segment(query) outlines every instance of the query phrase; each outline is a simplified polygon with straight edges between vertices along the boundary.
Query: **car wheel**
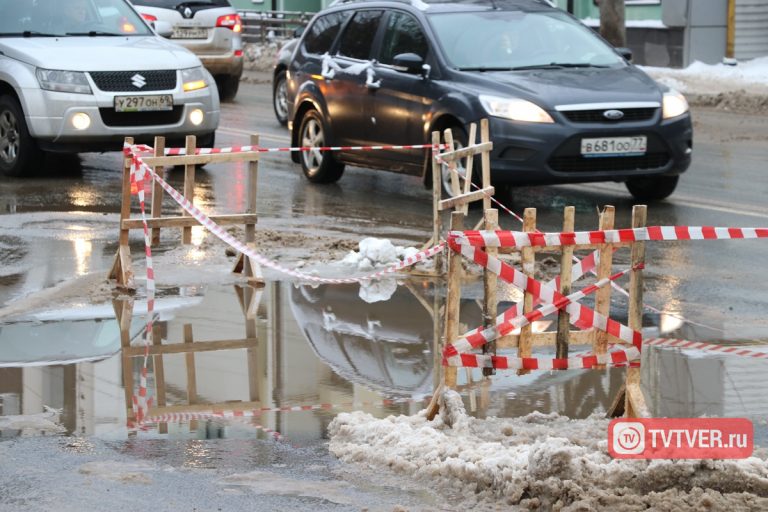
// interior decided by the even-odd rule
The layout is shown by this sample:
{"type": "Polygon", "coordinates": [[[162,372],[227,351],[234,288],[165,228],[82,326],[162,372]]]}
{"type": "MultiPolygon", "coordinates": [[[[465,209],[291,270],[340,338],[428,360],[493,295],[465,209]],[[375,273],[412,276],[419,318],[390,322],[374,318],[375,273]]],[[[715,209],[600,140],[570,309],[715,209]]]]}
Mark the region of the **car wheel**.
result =
{"type": "Polygon", "coordinates": [[[31,172],[35,164],[39,161],[41,154],[34,140],[29,134],[23,113],[17,100],[13,96],[5,95],[0,97],[0,171],[7,176],[21,176],[31,172]]]}
{"type": "Polygon", "coordinates": [[[224,75],[226,76],[219,76],[216,81],[219,92],[220,101],[232,101],[237,94],[239,88],[240,76],[224,75]]]}
{"type": "MultiPolygon", "coordinates": [[[[312,183],[330,183],[338,181],[343,173],[344,165],[336,161],[332,153],[318,149],[313,149],[301,152],[300,162],[305,175],[312,183]]],[[[299,134],[300,145],[305,148],[321,148],[326,144],[325,129],[322,118],[316,110],[309,110],[302,119],[299,134]]]]}
{"type": "Polygon", "coordinates": [[[286,126],[288,120],[287,89],[286,71],[281,71],[275,77],[273,85],[273,106],[276,117],[279,123],[286,126]]]}
{"type": "Polygon", "coordinates": [[[670,196],[675,190],[679,180],[679,176],[655,176],[653,177],[642,177],[629,179],[626,183],[627,188],[634,198],[644,201],[655,201],[662,200],[670,196]]]}

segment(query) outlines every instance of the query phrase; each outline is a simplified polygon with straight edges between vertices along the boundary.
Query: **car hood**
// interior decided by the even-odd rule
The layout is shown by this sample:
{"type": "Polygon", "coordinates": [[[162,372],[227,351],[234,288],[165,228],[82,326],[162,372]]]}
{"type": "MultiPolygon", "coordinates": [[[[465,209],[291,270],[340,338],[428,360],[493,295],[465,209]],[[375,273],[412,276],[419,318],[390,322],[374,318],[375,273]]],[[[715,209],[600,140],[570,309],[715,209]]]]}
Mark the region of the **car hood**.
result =
{"type": "Polygon", "coordinates": [[[553,108],[558,105],[571,104],[641,101],[661,101],[661,91],[658,85],[647,75],[635,67],[629,66],[617,69],[589,68],[551,69],[508,72],[481,72],[472,73],[482,83],[488,94],[496,94],[516,96],[533,101],[545,108],[553,108]]]}
{"type": "Polygon", "coordinates": [[[188,50],[155,36],[146,37],[72,37],[50,38],[23,38],[5,39],[0,42],[0,50],[7,56],[37,67],[75,71],[116,71],[127,70],[176,69],[201,66],[199,59],[188,50]]]}

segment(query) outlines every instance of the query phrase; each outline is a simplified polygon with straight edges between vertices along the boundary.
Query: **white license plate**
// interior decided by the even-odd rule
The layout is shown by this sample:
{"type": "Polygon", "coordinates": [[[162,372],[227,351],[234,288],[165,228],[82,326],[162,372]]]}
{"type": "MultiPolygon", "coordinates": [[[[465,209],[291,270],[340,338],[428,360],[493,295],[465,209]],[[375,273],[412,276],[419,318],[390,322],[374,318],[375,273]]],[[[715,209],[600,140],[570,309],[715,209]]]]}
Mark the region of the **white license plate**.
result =
{"type": "Polygon", "coordinates": [[[114,107],[116,112],[129,112],[152,111],[167,111],[173,109],[173,95],[137,95],[135,96],[118,96],[114,98],[114,107]]]}
{"type": "Polygon", "coordinates": [[[206,39],[208,36],[208,30],[205,28],[189,28],[177,27],[173,29],[172,38],[181,39],[206,39]]]}
{"type": "Polygon", "coordinates": [[[647,136],[634,136],[631,137],[584,138],[581,142],[581,154],[585,157],[633,156],[640,156],[645,154],[647,150],[647,136]]]}

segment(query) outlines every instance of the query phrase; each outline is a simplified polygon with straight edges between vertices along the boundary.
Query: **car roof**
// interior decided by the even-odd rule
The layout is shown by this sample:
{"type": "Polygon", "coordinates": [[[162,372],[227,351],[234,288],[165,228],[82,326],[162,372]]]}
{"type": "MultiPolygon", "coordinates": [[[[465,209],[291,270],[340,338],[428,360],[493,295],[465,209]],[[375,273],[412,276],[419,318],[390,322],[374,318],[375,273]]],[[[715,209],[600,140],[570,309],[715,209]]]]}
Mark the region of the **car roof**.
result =
{"type": "Polygon", "coordinates": [[[347,8],[358,7],[363,5],[373,7],[387,7],[408,5],[419,10],[432,13],[437,12],[458,12],[483,10],[542,11],[548,11],[557,7],[552,0],[336,0],[328,8],[347,8]]]}

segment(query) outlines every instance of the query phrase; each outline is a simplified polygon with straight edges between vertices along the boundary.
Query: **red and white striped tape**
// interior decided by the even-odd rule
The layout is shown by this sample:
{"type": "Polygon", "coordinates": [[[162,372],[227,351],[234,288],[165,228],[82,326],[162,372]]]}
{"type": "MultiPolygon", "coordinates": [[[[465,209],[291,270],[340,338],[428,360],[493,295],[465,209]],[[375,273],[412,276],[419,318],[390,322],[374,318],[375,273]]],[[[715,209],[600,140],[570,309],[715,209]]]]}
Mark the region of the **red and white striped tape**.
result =
{"type": "Polygon", "coordinates": [[[629,273],[632,269],[626,269],[587,287],[553,302],[548,303],[535,310],[504,321],[479,332],[475,331],[447,345],[444,350],[444,358],[450,358],[469,351],[508,334],[515,329],[522,327],[556,312],[560,309],[565,309],[609,283],[629,273]]]}
{"type": "Polygon", "coordinates": [[[696,342],[682,339],[654,338],[643,341],[644,345],[688,349],[696,349],[705,351],[708,353],[732,355],[758,359],[764,359],[768,358],[768,351],[762,351],[752,350],[743,346],[723,345],[706,342],[696,342]]]}
{"type": "Polygon", "coordinates": [[[542,246],[558,246],[584,244],[620,243],[624,242],[645,241],[706,240],[749,239],[768,238],[768,228],[699,227],[683,226],[653,226],[649,227],[577,232],[550,233],[507,231],[466,231],[449,233],[449,239],[460,245],[479,247],[519,247],[542,246]]]}
{"type": "Polygon", "coordinates": [[[555,370],[578,369],[590,369],[600,365],[608,365],[623,366],[639,359],[640,351],[635,347],[630,347],[625,350],[609,352],[605,354],[584,356],[579,356],[568,358],[525,358],[487,355],[468,353],[463,353],[447,359],[447,366],[456,367],[468,367],[523,370],[555,370]]]}
{"type": "Polygon", "coordinates": [[[143,162],[139,156],[134,156],[134,160],[139,163],[136,173],[142,175],[147,174],[159,184],[177,203],[203,226],[224,242],[261,265],[268,267],[287,275],[310,282],[332,284],[359,283],[377,279],[396,272],[422,261],[428,260],[445,249],[445,242],[442,242],[406,258],[402,261],[385,269],[364,276],[351,278],[324,278],[286,268],[276,262],[261,255],[235,238],[214,222],[159,176],[147,165],[143,162]]]}
{"type": "MultiPolygon", "coordinates": [[[[445,145],[419,144],[414,145],[391,145],[369,146],[332,146],[310,147],[291,147],[269,148],[258,146],[249,145],[215,148],[196,148],[195,153],[197,155],[251,152],[263,153],[284,152],[336,151],[368,151],[391,150],[413,150],[442,148],[446,147],[445,145]]],[[[166,148],[164,152],[165,156],[176,156],[187,155],[186,148],[166,148]]],[[[147,151],[148,146],[139,146],[142,151],[147,151]]]]}
{"type": "Polygon", "coordinates": [[[604,331],[638,348],[642,345],[642,334],[616,321],[598,313],[592,309],[577,303],[571,303],[567,298],[552,287],[548,287],[537,280],[524,274],[508,264],[478,248],[465,245],[457,245],[453,240],[449,239],[448,244],[451,249],[461,254],[468,259],[496,274],[503,280],[522,290],[529,292],[535,298],[546,304],[567,304],[564,308],[570,315],[570,322],[582,329],[596,328],[604,331]]]}

